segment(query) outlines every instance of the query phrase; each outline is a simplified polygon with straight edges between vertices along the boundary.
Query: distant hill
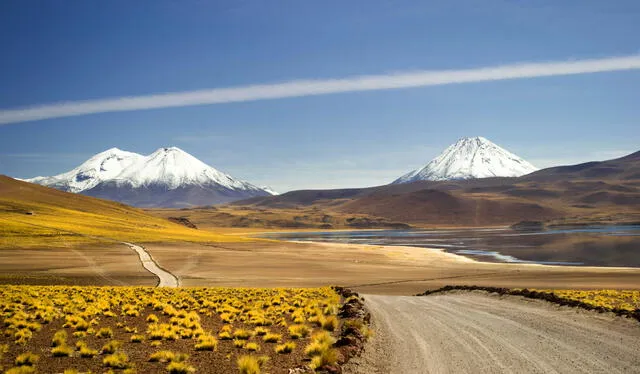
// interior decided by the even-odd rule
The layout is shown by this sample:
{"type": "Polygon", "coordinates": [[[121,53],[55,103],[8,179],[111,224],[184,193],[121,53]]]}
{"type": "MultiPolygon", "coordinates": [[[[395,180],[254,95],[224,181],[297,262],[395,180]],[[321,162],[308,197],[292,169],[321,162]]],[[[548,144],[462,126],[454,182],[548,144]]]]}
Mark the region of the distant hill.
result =
{"type": "Polygon", "coordinates": [[[628,155],[617,159],[598,162],[589,162],[575,165],[554,167],[541,170],[528,175],[525,179],[538,181],[564,179],[580,179],[635,180],[640,179],[640,151],[628,155]]]}
{"type": "Polygon", "coordinates": [[[204,231],[192,229],[150,215],[138,209],[119,203],[61,191],[54,189],[0,175],[0,248],[39,247],[67,246],[107,240],[143,242],[166,241],[226,241],[234,239],[204,231]]]}
{"type": "Polygon", "coordinates": [[[615,160],[549,168],[519,177],[505,177],[435,181],[421,181],[358,189],[315,190],[293,191],[278,196],[257,198],[235,202],[231,206],[249,206],[264,209],[292,208],[303,206],[350,214],[366,214],[386,219],[414,224],[437,225],[509,225],[520,221],[569,219],[579,217],[589,217],[593,220],[603,219],[608,220],[640,215],[640,151],[615,160]]]}

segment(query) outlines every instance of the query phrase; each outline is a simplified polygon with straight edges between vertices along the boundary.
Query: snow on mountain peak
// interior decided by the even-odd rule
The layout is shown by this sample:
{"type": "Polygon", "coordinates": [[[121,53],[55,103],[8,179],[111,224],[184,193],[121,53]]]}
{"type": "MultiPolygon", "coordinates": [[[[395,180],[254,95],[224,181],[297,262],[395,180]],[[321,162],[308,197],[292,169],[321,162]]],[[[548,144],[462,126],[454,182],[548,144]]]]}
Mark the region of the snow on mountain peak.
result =
{"type": "Polygon", "coordinates": [[[26,181],[56,188],[66,191],[74,193],[93,188],[98,184],[102,182],[113,178],[120,174],[123,170],[131,165],[143,157],[138,154],[121,150],[117,148],[112,148],[96,154],[79,166],[65,173],[49,177],[37,177],[30,179],[26,179],[26,181]]]}
{"type": "Polygon", "coordinates": [[[268,186],[261,186],[260,189],[263,189],[261,190],[265,191],[273,196],[276,196],[281,194],[277,192],[272,188],[268,186]]]}
{"type": "Polygon", "coordinates": [[[152,185],[163,185],[170,189],[174,189],[187,184],[205,186],[213,184],[218,184],[231,189],[241,189],[258,190],[258,188],[248,183],[236,179],[211,167],[184,151],[176,147],[160,148],[148,156],[141,159],[135,164],[125,170],[116,178],[118,182],[136,187],[152,185]]]}
{"type": "Polygon", "coordinates": [[[127,186],[135,188],[149,186],[161,186],[169,190],[175,189],[182,186],[197,186],[257,192],[262,192],[259,188],[248,183],[234,178],[211,167],[184,151],[176,147],[163,147],[146,156],[113,148],[97,154],[78,167],[68,172],[50,177],[36,177],[26,181],[52,187],[71,192],[80,192],[89,190],[104,182],[112,182],[120,186],[127,186]]]}
{"type": "Polygon", "coordinates": [[[413,171],[397,179],[393,184],[411,182],[421,180],[452,180],[494,177],[515,177],[528,174],[539,169],[526,161],[483,137],[478,136],[462,138],[447,148],[438,156],[422,168],[413,171]]]}

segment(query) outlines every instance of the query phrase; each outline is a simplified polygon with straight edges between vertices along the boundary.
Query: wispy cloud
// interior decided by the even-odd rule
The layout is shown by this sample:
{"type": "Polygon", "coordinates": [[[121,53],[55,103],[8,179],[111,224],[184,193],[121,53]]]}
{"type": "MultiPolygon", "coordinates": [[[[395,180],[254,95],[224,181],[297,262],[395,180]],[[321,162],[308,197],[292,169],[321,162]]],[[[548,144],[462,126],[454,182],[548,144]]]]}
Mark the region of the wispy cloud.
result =
{"type": "Polygon", "coordinates": [[[351,92],[394,89],[454,84],[565,75],[584,74],[601,72],[640,69],[640,55],[581,60],[515,64],[459,70],[419,71],[378,75],[359,76],[336,79],[310,80],[295,80],[281,83],[253,85],[202,90],[94,100],[65,102],[0,111],[0,125],[21,122],[100,113],[227,103],[351,92]]]}

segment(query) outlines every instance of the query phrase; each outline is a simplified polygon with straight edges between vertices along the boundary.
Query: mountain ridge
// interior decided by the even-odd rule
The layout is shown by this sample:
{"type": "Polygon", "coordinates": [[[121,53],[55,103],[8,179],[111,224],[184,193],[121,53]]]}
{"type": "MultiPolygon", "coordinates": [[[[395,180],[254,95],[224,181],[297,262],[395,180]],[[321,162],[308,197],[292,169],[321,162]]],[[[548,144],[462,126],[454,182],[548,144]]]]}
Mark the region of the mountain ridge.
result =
{"type": "Polygon", "coordinates": [[[534,166],[521,158],[483,137],[478,136],[461,138],[453,144],[448,147],[439,155],[433,159],[423,167],[410,172],[393,181],[392,184],[407,183],[424,180],[432,181],[453,180],[460,180],[493,177],[518,177],[539,170],[534,166]]]}
{"type": "Polygon", "coordinates": [[[81,193],[85,195],[113,200],[140,207],[183,207],[224,203],[259,196],[272,196],[271,192],[217,170],[177,147],[163,147],[146,156],[113,148],[96,154],[77,167],[67,172],[48,177],[35,177],[24,181],[55,188],[67,192],[81,193]]]}
{"type": "Polygon", "coordinates": [[[260,197],[234,202],[228,206],[241,208],[252,207],[259,210],[280,209],[323,209],[346,214],[362,214],[415,225],[446,225],[457,226],[511,225],[524,220],[552,221],[556,220],[572,222],[583,220],[590,222],[638,222],[640,202],[640,151],[616,159],[547,168],[519,177],[496,177],[460,180],[419,181],[361,188],[322,190],[307,190],[291,191],[278,196],[260,197]]]}

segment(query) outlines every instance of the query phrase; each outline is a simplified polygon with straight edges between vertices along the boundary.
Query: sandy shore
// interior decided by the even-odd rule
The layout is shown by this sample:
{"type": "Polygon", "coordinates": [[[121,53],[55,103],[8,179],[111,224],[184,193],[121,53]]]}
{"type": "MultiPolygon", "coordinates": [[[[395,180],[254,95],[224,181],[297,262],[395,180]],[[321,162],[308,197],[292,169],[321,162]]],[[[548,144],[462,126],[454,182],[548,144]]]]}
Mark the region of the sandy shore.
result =
{"type": "MultiPolygon", "coordinates": [[[[474,285],[508,287],[551,288],[591,288],[640,289],[640,268],[613,268],[571,267],[517,264],[484,263],[436,249],[352,244],[263,241],[252,242],[199,244],[187,243],[144,243],[144,247],[160,266],[176,276],[182,286],[304,287],[335,285],[349,286],[361,292],[372,294],[409,295],[446,285],[474,285]]],[[[0,282],[40,284],[155,285],[158,279],[142,267],[136,253],[122,243],[77,249],[15,250],[7,249],[0,251],[0,282]]]]}
{"type": "Polygon", "coordinates": [[[450,284],[467,284],[506,287],[553,288],[599,288],[640,289],[640,268],[609,268],[546,266],[542,265],[485,263],[435,249],[351,244],[263,241],[251,243],[230,243],[207,245],[185,244],[146,244],[146,248],[162,266],[176,275],[184,286],[309,287],[328,285],[346,285],[364,293],[409,295],[450,284]]]}

